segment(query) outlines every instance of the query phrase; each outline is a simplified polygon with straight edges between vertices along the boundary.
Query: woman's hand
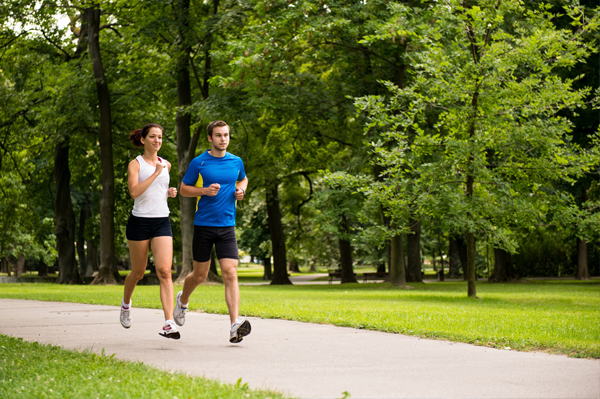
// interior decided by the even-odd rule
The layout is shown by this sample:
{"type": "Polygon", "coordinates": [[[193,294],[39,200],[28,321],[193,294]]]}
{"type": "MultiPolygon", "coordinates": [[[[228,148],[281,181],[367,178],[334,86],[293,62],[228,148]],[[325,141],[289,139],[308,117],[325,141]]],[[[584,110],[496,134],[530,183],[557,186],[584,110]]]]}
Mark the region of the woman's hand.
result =
{"type": "Polygon", "coordinates": [[[174,187],[172,187],[168,189],[168,197],[175,198],[177,195],[177,189],[174,187]]]}

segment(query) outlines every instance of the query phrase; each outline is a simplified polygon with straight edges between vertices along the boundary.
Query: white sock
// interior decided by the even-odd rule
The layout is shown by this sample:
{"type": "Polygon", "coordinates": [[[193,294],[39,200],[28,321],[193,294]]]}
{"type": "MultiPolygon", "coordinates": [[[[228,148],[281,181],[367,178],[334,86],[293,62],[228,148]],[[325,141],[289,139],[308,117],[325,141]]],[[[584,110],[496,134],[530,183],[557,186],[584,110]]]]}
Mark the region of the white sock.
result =
{"type": "Polygon", "coordinates": [[[170,322],[174,324],[174,321],[170,319],[169,319],[167,320],[166,320],[164,325],[166,326],[171,323],[168,322],[170,322]]]}
{"type": "Polygon", "coordinates": [[[126,309],[129,309],[127,308],[131,307],[132,302],[131,299],[129,304],[125,304],[124,299],[122,299],[122,301],[121,306],[126,309]]]}

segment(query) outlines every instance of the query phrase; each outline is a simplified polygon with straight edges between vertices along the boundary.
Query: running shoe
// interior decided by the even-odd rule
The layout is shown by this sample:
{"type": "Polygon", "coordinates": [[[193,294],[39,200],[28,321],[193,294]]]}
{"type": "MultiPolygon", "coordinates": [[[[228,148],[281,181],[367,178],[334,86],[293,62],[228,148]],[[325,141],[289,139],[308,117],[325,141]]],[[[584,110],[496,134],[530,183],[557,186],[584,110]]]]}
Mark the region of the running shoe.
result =
{"type": "Polygon", "coordinates": [[[123,327],[127,329],[131,327],[131,317],[130,313],[131,311],[131,307],[126,308],[122,306],[121,308],[120,317],[120,322],[123,327]]]}
{"type": "Polygon", "coordinates": [[[177,340],[180,339],[180,334],[174,322],[170,320],[167,320],[164,325],[162,331],[162,332],[158,334],[164,337],[173,339],[177,340]]]}
{"type": "Polygon", "coordinates": [[[176,305],[174,311],[174,320],[177,325],[182,326],[185,324],[185,315],[188,308],[182,305],[180,299],[182,295],[182,291],[181,291],[177,294],[176,299],[176,305]]]}
{"type": "Polygon", "coordinates": [[[251,331],[251,326],[248,320],[241,321],[236,321],[232,326],[230,332],[230,343],[238,343],[242,341],[244,336],[247,336],[251,331]]]}

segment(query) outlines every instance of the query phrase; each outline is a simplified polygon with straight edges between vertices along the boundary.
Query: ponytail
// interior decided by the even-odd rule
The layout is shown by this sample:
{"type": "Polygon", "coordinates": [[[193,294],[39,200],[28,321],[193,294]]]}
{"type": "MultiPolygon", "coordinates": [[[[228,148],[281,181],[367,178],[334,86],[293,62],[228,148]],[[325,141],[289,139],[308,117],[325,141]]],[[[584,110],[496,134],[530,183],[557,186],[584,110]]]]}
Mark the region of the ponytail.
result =
{"type": "Polygon", "coordinates": [[[149,123],[142,128],[134,130],[130,133],[129,138],[133,145],[137,148],[143,147],[143,143],[142,143],[141,139],[146,137],[148,133],[151,128],[159,128],[163,133],[164,131],[163,127],[158,124],[154,123],[149,123]]]}
{"type": "Polygon", "coordinates": [[[139,148],[143,146],[142,141],[141,143],[142,133],[142,129],[136,129],[130,133],[129,138],[130,140],[136,148],[139,148]]]}

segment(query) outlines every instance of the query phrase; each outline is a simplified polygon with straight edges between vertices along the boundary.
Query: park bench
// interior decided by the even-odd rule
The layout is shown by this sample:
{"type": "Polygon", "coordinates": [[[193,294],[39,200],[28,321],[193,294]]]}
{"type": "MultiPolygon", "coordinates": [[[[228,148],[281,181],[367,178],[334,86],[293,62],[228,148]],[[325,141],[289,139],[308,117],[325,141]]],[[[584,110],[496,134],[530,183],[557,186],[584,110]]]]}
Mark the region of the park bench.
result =
{"type": "MultiPolygon", "coordinates": [[[[337,270],[338,271],[331,271],[328,273],[329,277],[329,283],[331,284],[334,279],[341,279],[342,275],[341,271],[337,270]]],[[[354,273],[355,278],[356,277],[356,273],[354,273]]]]}
{"type": "Polygon", "coordinates": [[[367,272],[363,273],[363,282],[368,282],[366,281],[370,279],[373,280],[377,280],[381,279],[385,280],[388,276],[388,272],[367,272]]]}

